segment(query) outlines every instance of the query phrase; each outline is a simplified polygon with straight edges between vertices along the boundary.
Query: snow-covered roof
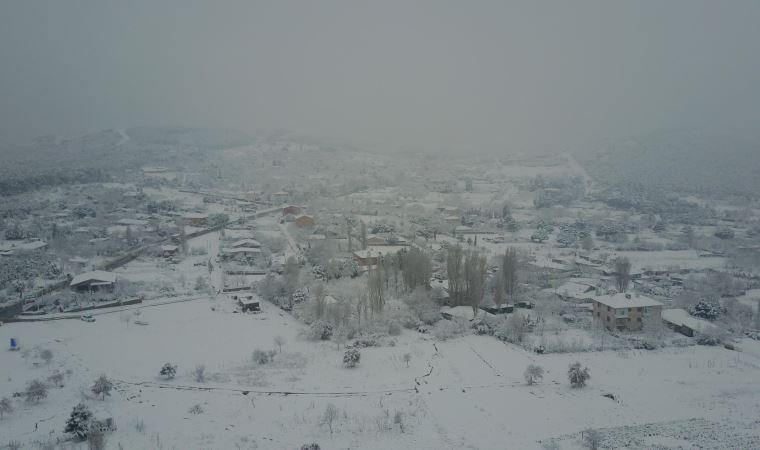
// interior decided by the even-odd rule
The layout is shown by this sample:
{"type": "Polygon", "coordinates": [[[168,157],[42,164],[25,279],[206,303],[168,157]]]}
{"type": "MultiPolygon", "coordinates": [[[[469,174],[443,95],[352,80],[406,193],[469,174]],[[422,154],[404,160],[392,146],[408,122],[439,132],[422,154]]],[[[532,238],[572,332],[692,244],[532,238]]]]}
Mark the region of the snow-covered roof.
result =
{"type": "Polygon", "coordinates": [[[569,281],[559,286],[555,289],[548,289],[545,291],[555,292],[560,295],[575,298],[592,298],[595,294],[593,287],[587,284],[569,281]]]}
{"type": "Polygon", "coordinates": [[[717,329],[717,326],[707,321],[690,315],[686,310],[680,309],[666,309],[662,311],[662,319],[675,325],[681,326],[685,326],[693,330],[704,333],[717,329]]]}
{"type": "Polygon", "coordinates": [[[144,226],[148,224],[148,222],[143,220],[131,219],[127,218],[125,219],[120,219],[116,224],[128,226],[130,225],[135,226],[144,226]]]}
{"type": "Polygon", "coordinates": [[[619,308],[644,307],[662,306],[663,304],[648,297],[636,294],[617,293],[612,295],[603,295],[591,297],[593,300],[616,309],[619,308]]]}
{"type": "Polygon", "coordinates": [[[232,245],[233,248],[248,247],[252,248],[256,248],[261,247],[261,245],[257,240],[249,238],[245,238],[247,239],[242,239],[235,242],[232,245]]]}
{"type": "Polygon", "coordinates": [[[383,246],[368,246],[368,249],[362,250],[354,251],[354,255],[359,258],[378,257],[385,255],[394,254],[398,253],[398,252],[407,248],[407,246],[399,246],[385,245],[383,246]]]}
{"type": "MultiPolygon", "coordinates": [[[[468,320],[473,320],[475,317],[475,315],[472,307],[468,306],[457,306],[453,307],[444,307],[441,309],[441,313],[449,316],[462,318],[468,320]]],[[[493,317],[493,315],[487,312],[478,309],[478,317],[493,317]]]]}
{"type": "Polygon", "coordinates": [[[248,247],[240,247],[236,248],[228,248],[222,249],[223,254],[224,253],[259,253],[262,251],[258,248],[248,247]]]}
{"type": "Polygon", "coordinates": [[[116,282],[116,276],[114,273],[98,270],[92,271],[83,273],[76,276],[71,280],[70,286],[75,286],[89,281],[97,283],[104,283],[108,284],[116,282]]]}
{"type": "Polygon", "coordinates": [[[176,251],[178,250],[178,246],[172,245],[161,245],[160,249],[162,250],[160,251],[176,251]]]}

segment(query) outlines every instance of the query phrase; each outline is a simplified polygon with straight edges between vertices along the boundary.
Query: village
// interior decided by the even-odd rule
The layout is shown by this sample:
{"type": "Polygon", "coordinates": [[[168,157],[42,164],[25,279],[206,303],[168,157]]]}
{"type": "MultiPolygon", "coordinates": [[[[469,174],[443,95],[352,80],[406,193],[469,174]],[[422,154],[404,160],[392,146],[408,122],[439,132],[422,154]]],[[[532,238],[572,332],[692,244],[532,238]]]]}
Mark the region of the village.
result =
{"type": "Polygon", "coordinates": [[[77,436],[63,430],[72,408],[81,402],[97,419],[110,421],[99,436],[111,448],[294,448],[313,441],[325,448],[349,447],[374,448],[501,448],[508,439],[510,448],[584,448],[590,439],[612,448],[687,448],[698,428],[700,448],[758,448],[757,380],[760,375],[760,210],[757,204],[735,205],[718,200],[667,196],[652,192],[624,194],[594,180],[571,155],[442,161],[337,150],[299,143],[273,141],[219,151],[211,168],[194,172],[164,164],[127,171],[107,182],[74,184],[20,194],[3,202],[1,337],[10,349],[0,355],[0,395],[8,406],[0,425],[3,440],[35,448],[79,447],[77,436]],[[101,374],[108,383],[107,395],[90,395],[90,386],[101,374]],[[567,377],[576,363],[582,382],[567,377]],[[562,426],[542,427],[560,415],[562,426]],[[479,418],[465,423],[458,418],[469,413],[479,418]]]}

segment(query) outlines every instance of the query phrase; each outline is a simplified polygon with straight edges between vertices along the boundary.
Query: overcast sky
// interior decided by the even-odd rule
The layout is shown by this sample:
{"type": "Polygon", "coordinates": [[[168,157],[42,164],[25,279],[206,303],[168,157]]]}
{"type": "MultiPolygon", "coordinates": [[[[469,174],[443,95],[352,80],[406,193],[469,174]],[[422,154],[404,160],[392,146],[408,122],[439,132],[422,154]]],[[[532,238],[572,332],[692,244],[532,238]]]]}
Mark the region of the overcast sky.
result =
{"type": "Polygon", "coordinates": [[[71,136],[104,129],[152,124],[213,126],[252,130],[284,129],[347,140],[375,148],[480,151],[564,150],[600,139],[680,127],[751,127],[760,122],[760,1],[669,0],[635,1],[356,1],[120,1],[7,1],[0,2],[0,135],[6,142],[48,133],[71,136]]]}

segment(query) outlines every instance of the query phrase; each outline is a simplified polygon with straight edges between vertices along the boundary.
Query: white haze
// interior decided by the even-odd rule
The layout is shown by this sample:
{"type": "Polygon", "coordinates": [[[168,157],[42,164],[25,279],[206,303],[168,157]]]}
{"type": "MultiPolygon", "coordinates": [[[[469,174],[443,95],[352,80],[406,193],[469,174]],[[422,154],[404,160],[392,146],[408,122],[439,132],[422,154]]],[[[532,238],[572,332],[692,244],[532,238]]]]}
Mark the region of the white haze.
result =
{"type": "Polygon", "coordinates": [[[229,127],[251,132],[282,129],[337,139],[375,149],[481,152],[566,150],[600,139],[682,127],[750,128],[760,120],[760,1],[717,2],[696,0],[617,2],[602,1],[510,2],[501,1],[265,2],[150,1],[118,2],[86,1],[4,1],[0,8],[0,142],[22,141],[41,134],[76,135],[103,129],[153,124],[229,127]]]}

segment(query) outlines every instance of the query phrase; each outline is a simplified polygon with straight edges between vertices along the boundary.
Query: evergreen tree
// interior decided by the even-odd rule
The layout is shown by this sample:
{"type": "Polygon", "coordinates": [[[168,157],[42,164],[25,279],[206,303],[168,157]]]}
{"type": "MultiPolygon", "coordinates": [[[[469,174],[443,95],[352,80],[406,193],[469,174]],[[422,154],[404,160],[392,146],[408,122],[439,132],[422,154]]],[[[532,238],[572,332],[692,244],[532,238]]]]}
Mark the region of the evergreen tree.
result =
{"type": "Polygon", "coordinates": [[[78,438],[82,440],[87,438],[93,418],[93,414],[84,404],[80,403],[74,407],[65,427],[64,432],[73,434],[78,438]]]}

